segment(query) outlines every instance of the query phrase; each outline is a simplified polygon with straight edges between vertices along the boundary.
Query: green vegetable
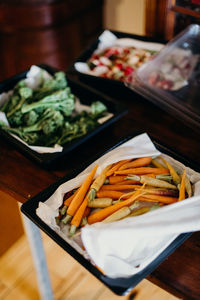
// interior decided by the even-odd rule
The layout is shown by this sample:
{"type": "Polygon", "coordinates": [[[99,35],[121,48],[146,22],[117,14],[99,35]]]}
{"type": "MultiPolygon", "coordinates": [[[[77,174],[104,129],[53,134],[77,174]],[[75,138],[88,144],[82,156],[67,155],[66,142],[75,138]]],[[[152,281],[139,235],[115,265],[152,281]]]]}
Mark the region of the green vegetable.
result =
{"type": "Polygon", "coordinates": [[[11,95],[8,100],[1,109],[6,114],[10,127],[0,121],[0,127],[6,131],[19,136],[24,141],[30,145],[45,146],[52,146],[56,144],[64,145],[64,144],[82,136],[85,135],[99,125],[98,120],[107,110],[106,106],[99,101],[93,102],[89,113],[84,111],[80,113],[76,113],[75,109],[75,97],[68,85],[64,72],[56,72],[52,78],[46,79],[41,75],[43,79],[39,87],[33,90],[26,86],[26,80],[19,81],[14,87],[11,95]]]}

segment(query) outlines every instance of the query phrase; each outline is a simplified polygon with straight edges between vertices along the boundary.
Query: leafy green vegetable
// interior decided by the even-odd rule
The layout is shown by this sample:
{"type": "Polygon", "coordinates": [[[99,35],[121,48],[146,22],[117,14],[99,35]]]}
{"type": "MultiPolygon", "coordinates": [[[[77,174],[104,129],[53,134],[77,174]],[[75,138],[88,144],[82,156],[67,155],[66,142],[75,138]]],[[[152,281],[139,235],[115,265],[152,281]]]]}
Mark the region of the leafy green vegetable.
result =
{"type": "Polygon", "coordinates": [[[19,81],[15,86],[12,94],[1,109],[6,115],[9,123],[11,127],[0,121],[0,127],[6,131],[19,136],[24,141],[30,145],[45,146],[52,146],[56,144],[64,145],[64,144],[82,136],[85,135],[99,125],[98,122],[98,118],[102,117],[108,109],[106,107],[102,102],[98,101],[92,103],[90,112],[84,111],[78,114],[75,110],[75,97],[68,85],[64,72],[56,72],[52,78],[43,80],[39,87],[33,90],[26,86],[26,81],[24,80],[19,81]]]}

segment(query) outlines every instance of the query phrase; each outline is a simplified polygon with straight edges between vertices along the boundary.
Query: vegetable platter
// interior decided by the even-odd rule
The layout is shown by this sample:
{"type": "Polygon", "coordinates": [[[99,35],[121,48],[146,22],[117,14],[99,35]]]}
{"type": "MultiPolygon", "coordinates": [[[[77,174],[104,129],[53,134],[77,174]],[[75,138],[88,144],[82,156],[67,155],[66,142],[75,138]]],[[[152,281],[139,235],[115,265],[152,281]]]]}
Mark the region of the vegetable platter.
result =
{"type": "Polygon", "coordinates": [[[66,176],[45,190],[22,205],[21,210],[25,214],[80,263],[114,292],[120,295],[128,293],[136,284],[148,275],[182,243],[191,233],[200,229],[199,215],[200,211],[200,176],[199,172],[200,168],[159,143],[152,141],[146,132],[138,135],[125,138],[105,153],[92,158],[81,168],[66,176]]]}
{"type": "Polygon", "coordinates": [[[101,84],[118,86],[123,87],[126,80],[130,79],[130,75],[134,73],[142,64],[150,59],[162,49],[164,41],[157,40],[150,37],[146,37],[117,31],[105,30],[90,46],[86,48],[84,52],[80,55],[71,67],[69,68],[68,72],[75,72],[80,78],[88,83],[96,83],[96,85],[101,84]]]}
{"type": "Polygon", "coordinates": [[[74,149],[125,114],[127,110],[124,106],[118,103],[114,100],[70,78],[63,72],[46,65],[33,66],[28,70],[5,81],[0,84],[0,134],[8,140],[22,152],[30,158],[43,165],[48,166],[64,155],[69,153],[74,149]]]}

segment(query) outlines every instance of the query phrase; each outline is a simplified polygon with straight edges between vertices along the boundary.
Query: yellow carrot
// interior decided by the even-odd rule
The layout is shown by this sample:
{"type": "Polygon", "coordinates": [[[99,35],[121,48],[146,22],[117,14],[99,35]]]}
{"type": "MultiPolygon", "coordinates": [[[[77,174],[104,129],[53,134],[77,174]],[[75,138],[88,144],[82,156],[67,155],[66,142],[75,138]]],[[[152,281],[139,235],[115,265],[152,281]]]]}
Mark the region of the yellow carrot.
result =
{"type": "Polygon", "coordinates": [[[77,193],[70,204],[67,210],[67,215],[72,216],[75,214],[78,208],[81,204],[92,182],[94,176],[98,167],[97,165],[96,165],[88,176],[83,183],[79,189],[77,193]]]}
{"type": "Polygon", "coordinates": [[[130,162],[128,162],[122,165],[118,170],[122,170],[132,168],[139,167],[143,167],[150,164],[152,160],[152,157],[142,157],[137,159],[136,159],[130,162]]]}
{"type": "Polygon", "coordinates": [[[128,199],[110,206],[102,209],[93,214],[88,217],[88,224],[91,224],[102,221],[103,220],[107,217],[112,214],[116,211],[123,207],[128,206],[130,206],[137,198],[141,196],[142,189],[143,189],[145,185],[143,185],[140,190],[139,190],[136,192],[130,197],[128,199]]]}
{"type": "Polygon", "coordinates": [[[165,168],[157,168],[145,167],[141,167],[139,168],[132,168],[123,170],[115,171],[115,174],[122,175],[135,174],[139,175],[142,174],[146,174],[150,173],[155,174],[169,174],[169,170],[165,168]]]}
{"type": "Polygon", "coordinates": [[[116,185],[106,185],[102,186],[101,191],[105,191],[109,190],[116,191],[131,190],[133,190],[137,188],[139,188],[142,186],[138,185],[129,185],[123,184],[125,185],[120,184],[122,185],[118,184],[120,185],[114,184],[116,185]]]}
{"type": "Polygon", "coordinates": [[[179,193],[179,196],[178,201],[184,200],[185,198],[185,183],[186,171],[185,169],[182,177],[179,193]]]}
{"type": "Polygon", "coordinates": [[[109,198],[95,198],[94,200],[90,201],[88,201],[88,207],[93,208],[102,208],[107,207],[111,205],[112,205],[113,199],[109,198]]]}
{"type": "Polygon", "coordinates": [[[169,170],[175,184],[178,185],[180,182],[181,181],[179,176],[175,170],[169,162],[162,157],[161,158],[161,159],[166,165],[169,170]]]}
{"type": "Polygon", "coordinates": [[[99,176],[95,179],[90,188],[89,197],[88,195],[89,199],[89,200],[93,200],[95,198],[97,190],[98,192],[100,188],[101,188],[104,183],[106,178],[106,174],[112,166],[113,165],[108,165],[108,166],[104,168],[104,169],[99,176]]]}
{"type": "Polygon", "coordinates": [[[140,176],[136,175],[132,175],[125,177],[128,179],[138,180],[142,183],[146,183],[147,185],[157,187],[171,189],[175,189],[176,191],[177,187],[176,186],[171,184],[166,181],[153,178],[143,175],[140,176]]]}
{"type": "Polygon", "coordinates": [[[164,166],[155,159],[152,159],[152,163],[155,167],[159,168],[163,168],[164,166]]]}
{"type": "Polygon", "coordinates": [[[114,174],[115,171],[119,169],[119,167],[120,167],[124,164],[132,160],[130,159],[125,159],[127,160],[122,160],[114,164],[114,165],[106,174],[107,178],[108,177],[114,174]]]}

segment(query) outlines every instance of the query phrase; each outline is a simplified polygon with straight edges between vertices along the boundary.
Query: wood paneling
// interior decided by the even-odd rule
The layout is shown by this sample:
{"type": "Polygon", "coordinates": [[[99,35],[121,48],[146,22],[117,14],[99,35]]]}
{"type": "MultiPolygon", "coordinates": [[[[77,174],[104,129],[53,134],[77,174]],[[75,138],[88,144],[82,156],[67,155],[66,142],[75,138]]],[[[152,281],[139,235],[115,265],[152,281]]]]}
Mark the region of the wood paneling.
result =
{"type": "Polygon", "coordinates": [[[60,69],[66,70],[82,51],[84,47],[102,31],[102,22],[103,0],[95,0],[97,1],[88,0],[84,1],[72,0],[43,1],[35,0],[28,1],[18,0],[8,1],[1,1],[0,6],[0,62],[1,66],[0,75],[0,80],[5,79],[30,67],[31,64],[45,63],[49,64],[60,69]]]}

